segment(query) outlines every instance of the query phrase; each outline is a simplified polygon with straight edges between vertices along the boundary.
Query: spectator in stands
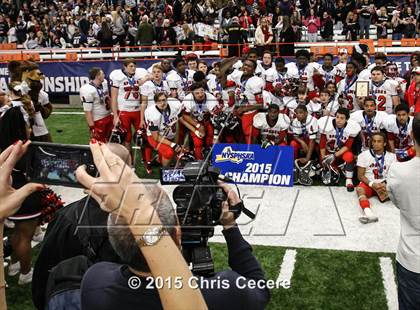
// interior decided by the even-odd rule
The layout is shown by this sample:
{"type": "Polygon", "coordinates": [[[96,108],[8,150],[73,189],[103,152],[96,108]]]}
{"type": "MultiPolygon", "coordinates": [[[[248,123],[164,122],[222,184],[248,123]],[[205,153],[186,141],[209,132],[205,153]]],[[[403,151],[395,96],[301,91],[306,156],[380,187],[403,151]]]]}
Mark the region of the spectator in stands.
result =
{"type": "Polygon", "coordinates": [[[387,13],[386,7],[382,6],[377,14],[376,22],[377,32],[377,38],[379,39],[381,38],[386,39],[387,37],[387,31],[390,25],[390,19],[387,13]]]}
{"type": "Polygon", "coordinates": [[[375,12],[375,8],[373,4],[370,0],[362,0],[357,6],[357,12],[359,15],[360,38],[361,39],[369,39],[369,30],[371,23],[372,14],[376,13],[375,12]]]}
{"type": "Polygon", "coordinates": [[[3,16],[0,15],[0,44],[3,43],[7,43],[7,35],[9,28],[9,27],[3,16]]]}
{"type": "Polygon", "coordinates": [[[26,27],[26,23],[22,18],[20,15],[17,19],[16,28],[16,32],[17,40],[18,44],[21,44],[26,41],[27,36],[26,33],[27,29],[26,27]]]}
{"type": "Polygon", "coordinates": [[[342,30],[345,23],[346,22],[347,10],[344,4],[344,2],[343,0],[339,0],[337,6],[335,10],[335,15],[333,15],[334,18],[336,22],[336,27],[338,30],[342,30]]]}
{"type": "Polygon", "coordinates": [[[402,17],[402,21],[404,25],[403,32],[404,38],[413,38],[415,37],[416,27],[416,17],[411,7],[406,7],[401,17],[402,17]]]}
{"type": "Polygon", "coordinates": [[[301,41],[302,35],[302,19],[300,14],[299,11],[295,10],[292,15],[291,18],[291,23],[294,33],[295,31],[296,37],[296,42],[301,41]]]}
{"type": "Polygon", "coordinates": [[[14,22],[10,22],[9,26],[9,30],[7,32],[7,39],[8,43],[17,43],[17,39],[15,23],[14,22]]]}
{"type": "Polygon", "coordinates": [[[180,39],[178,40],[180,45],[181,44],[190,45],[190,47],[193,43],[195,34],[194,33],[190,26],[186,23],[182,25],[182,35],[180,39]]]}
{"type": "Polygon", "coordinates": [[[121,47],[125,46],[126,31],[124,27],[124,22],[122,17],[120,13],[121,8],[122,7],[118,6],[116,11],[111,12],[113,23],[113,33],[116,37],[116,41],[115,42],[121,47]]]}
{"type": "Polygon", "coordinates": [[[137,31],[136,42],[146,50],[148,49],[143,47],[146,47],[151,46],[154,40],[154,31],[153,26],[149,23],[149,19],[147,15],[144,15],[142,18],[141,23],[140,23],[137,31]]]}
{"type": "Polygon", "coordinates": [[[309,11],[309,16],[305,19],[303,23],[307,28],[308,38],[308,42],[317,42],[317,33],[319,30],[321,25],[320,23],[320,19],[316,16],[315,11],[312,7],[309,11]]]}
{"type": "Polygon", "coordinates": [[[294,42],[296,42],[296,36],[295,32],[294,32],[290,22],[290,18],[288,16],[284,16],[283,19],[283,26],[280,33],[280,38],[279,42],[281,43],[280,46],[280,55],[283,56],[293,56],[294,54],[294,42]]]}
{"type": "Polygon", "coordinates": [[[327,11],[324,11],[323,13],[323,17],[321,23],[321,37],[326,41],[332,41],[332,40],[334,33],[334,27],[332,18],[330,15],[327,11]]]}
{"type": "Polygon", "coordinates": [[[39,46],[35,33],[32,31],[31,30],[28,34],[26,41],[23,44],[24,48],[27,49],[36,49],[42,47],[40,46],[39,46]]]}
{"type": "Polygon", "coordinates": [[[345,40],[352,41],[356,41],[358,33],[359,25],[357,22],[358,18],[357,14],[351,11],[350,11],[347,16],[345,25],[344,26],[343,32],[345,35],[345,40]]]}
{"type": "Polygon", "coordinates": [[[229,45],[228,47],[228,51],[229,57],[238,56],[240,56],[240,51],[244,42],[244,33],[239,23],[239,18],[235,16],[232,20],[232,24],[226,29],[224,29],[224,32],[227,36],[227,40],[229,45]]]}
{"type": "Polygon", "coordinates": [[[392,40],[401,40],[403,31],[405,26],[402,19],[400,18],[401,12],[397,10],[393,12],[393,16],[391,22],[392,27],[393,31],[392,36],[392,40]]]}
{"type": "Polygon", "coordinates": [[[177,40],[175,30],[171,27],[170,26],[170,21],[169,19],[165,19],[163,23],[163,27],[160,27],[158,31],[156,33],[156,40],[159,45],[166,46],[171,45],[175,45],[177,44],[177,40]]]}
{"type": "Polygon", "coordinates": [[[263,52],[266,50],[270,50],[270,46],[273,40],[273,32],[271,26],[268,21],[264,16],[260,20],[260,24],[257,28],[255,34],[255,43],[257,47],[258,56],[262,56],[263,52]]]}
{"type": "Polygon", "coordinates": [[[97,39],[99,42],[99,47],[103,47],[101,48],[108,47],[112,47],[113,45],[112,31],[111,30],[108,23],[105,21],[103,21],[101,25],[101,29],[99,31],[97,35],[97,39]]]}

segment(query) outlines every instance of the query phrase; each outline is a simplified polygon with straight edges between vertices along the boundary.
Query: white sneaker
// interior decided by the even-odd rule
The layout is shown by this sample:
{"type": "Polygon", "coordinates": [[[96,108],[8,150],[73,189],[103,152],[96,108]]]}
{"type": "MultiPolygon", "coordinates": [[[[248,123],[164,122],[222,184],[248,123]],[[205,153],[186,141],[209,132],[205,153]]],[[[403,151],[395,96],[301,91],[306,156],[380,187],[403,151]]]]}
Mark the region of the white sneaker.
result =
{"type": "Polygon", "coordinates": [[[364,224],[370,223],[378,221],[378,217],[375,215],[371,209],[372,208],[365,208],[363,213],[361,217],[359,219],[360,222],[364,224]]]}
{"type": "Polygon", "coordinates": [[[38,234],[34,234],[34,236],[32,238],[33,241],[38,242],[42,242],[45,236],[45,232],[43,231],[39,232],[38,234]]]}
{"type": "Polygon", "coordinates": [[[17,262],[13,264],[10,264],[8,270],[8,274],[9,276],[13,276],[17,275],[20,271],[20,262],[17,262]]]}
{"type": "Polygon", "coordinates": [[[32,282],[33,270],[33,268],[31,268],[31,270],[26,274],[22,274],[22,272],[19,276],[18,285],[24,285],[32,282]]]}

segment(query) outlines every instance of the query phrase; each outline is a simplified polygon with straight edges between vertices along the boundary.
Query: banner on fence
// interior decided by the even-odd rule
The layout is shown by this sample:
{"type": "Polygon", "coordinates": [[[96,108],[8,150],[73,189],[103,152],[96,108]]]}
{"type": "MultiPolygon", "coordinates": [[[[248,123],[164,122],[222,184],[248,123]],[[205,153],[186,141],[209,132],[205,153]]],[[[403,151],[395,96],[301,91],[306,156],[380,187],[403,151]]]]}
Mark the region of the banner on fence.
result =
{"type": "Polygon", "coordinates": [[[212,156],[212,164],[220,169],[222,174],[237,183],[242,184],[251,184],[293,187],[293,148],[289,146],[274,146],[264,149],[259,145],[233,144],[216,144],[213,149],[212,156]]]}
{"type": "MultiPolygon", "coordinates": [[[[116,61],[92,61],[86,62],[81,61],[77,62],[48,62],[40,63],[40,69],[45,75],[44,86],[44,90],[51,94],[77,95],[81,86],[88,82],[88,71],[93,67],[99,67],[103,69],[107,77],[113,70],[122,68],[122,62],[116,61]]],[[[409,69],[409,56],[389,56],[388,60],[395,62],[400,69],[400,73],[403,74],[409,69]]],[[[0,88],[6,91],[9,80],[9,73],[7,68],[7,64],[3,63],[0,66],[0,88]]],[[[138,67],[147,68],[160,60],[152,59],[154,60],[139,60],[137,63],[138,67]]],[[[210,59],[203,59],[210,64],[221,59],[214,58],[210,59]]],[[[286,61],[291,60],[292,59],[286,57],[286,61]]]]}

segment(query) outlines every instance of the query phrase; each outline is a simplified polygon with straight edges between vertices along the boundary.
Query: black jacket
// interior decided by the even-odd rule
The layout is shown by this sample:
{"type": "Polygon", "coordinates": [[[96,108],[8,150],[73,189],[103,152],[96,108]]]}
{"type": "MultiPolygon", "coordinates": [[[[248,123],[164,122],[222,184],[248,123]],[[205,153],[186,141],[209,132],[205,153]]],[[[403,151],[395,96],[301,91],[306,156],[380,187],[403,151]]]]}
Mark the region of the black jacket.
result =
{"type": "Polygon", "coordinates": [[[46,301],[45,298],[47,281],[51,269],[64,260],[79,255],[84,255],[94,262],[103,261],[120,262],[119,258],[112,248],[108,240],[108,234],[106,229],[108,214],[100,209],[99,205],[92,199],[86,197],[59,210],[55,215],[54,219],[49,223],[39,255],[34,267],[32,286],[32,296],[33,302],[37,309],[44,310],[46,301]]]}

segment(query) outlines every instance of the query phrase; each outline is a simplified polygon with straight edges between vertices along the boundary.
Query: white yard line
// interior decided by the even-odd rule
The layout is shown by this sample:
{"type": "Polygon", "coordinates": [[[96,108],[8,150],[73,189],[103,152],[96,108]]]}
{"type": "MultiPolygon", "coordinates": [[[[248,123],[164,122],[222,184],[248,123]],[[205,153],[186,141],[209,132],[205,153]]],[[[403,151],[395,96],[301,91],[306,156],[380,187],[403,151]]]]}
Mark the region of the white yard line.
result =
{"type": "Polygon", "coordinates": [[[380,257],[380,264],[383,281],[387,301],[388,309],[391,310],[398,310],[397,289],[395,279],[393,266],[391,258],[387,257],[380,257]]]}
{"type": "Polygon", "coordinates": [[[84,115],[84,112],[52,112],[53,115],[84,115]]]}
{"type": "Polygon", "coordinates": [[[276,282],[277,283],[286,281],[291,284],[291,279],[293,275],[296,258],[297,251],[288,249],[285,253],[283,259],[283,261],[280,268],[280,272],[276,282]]]}

